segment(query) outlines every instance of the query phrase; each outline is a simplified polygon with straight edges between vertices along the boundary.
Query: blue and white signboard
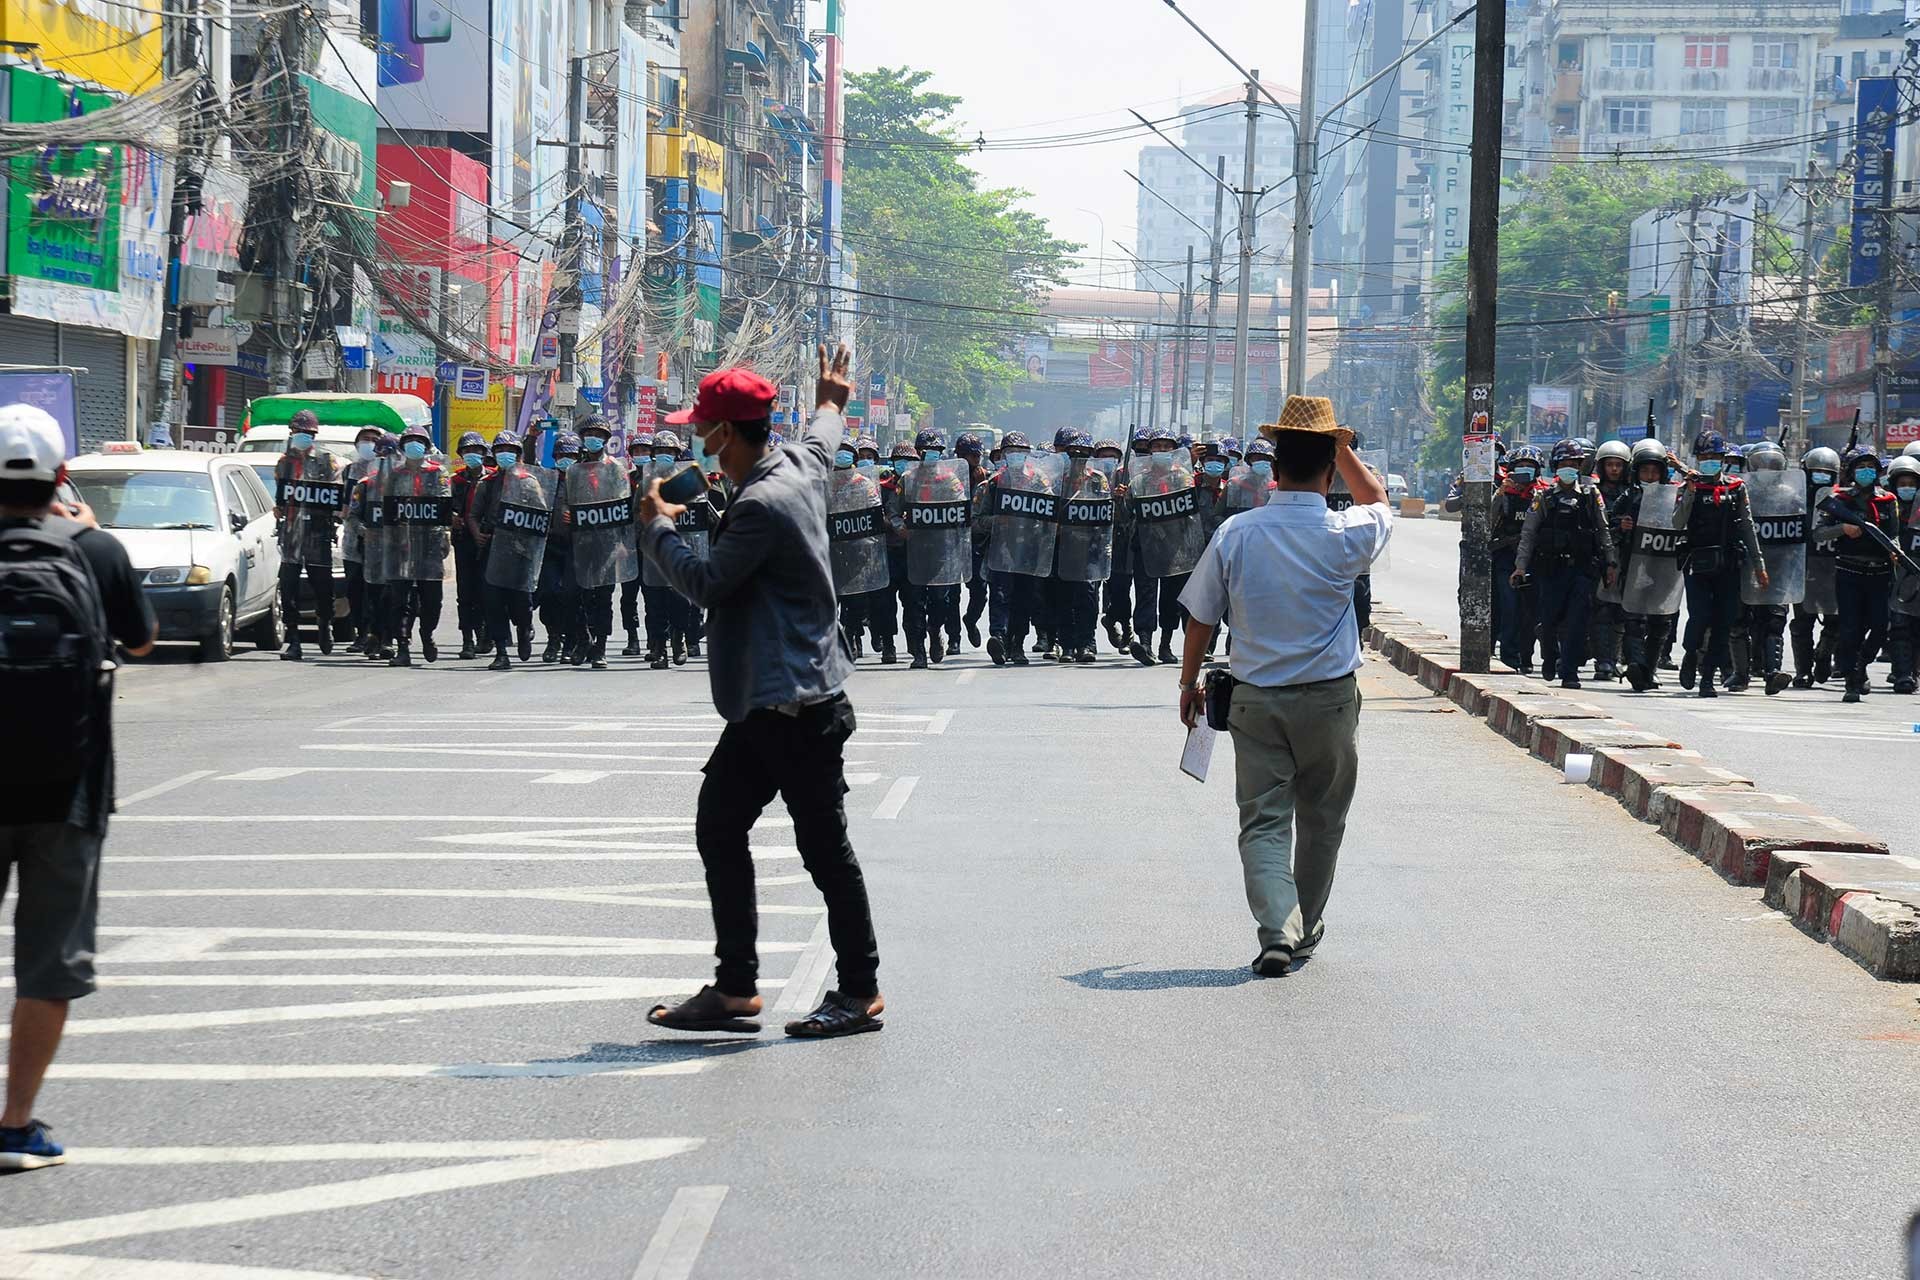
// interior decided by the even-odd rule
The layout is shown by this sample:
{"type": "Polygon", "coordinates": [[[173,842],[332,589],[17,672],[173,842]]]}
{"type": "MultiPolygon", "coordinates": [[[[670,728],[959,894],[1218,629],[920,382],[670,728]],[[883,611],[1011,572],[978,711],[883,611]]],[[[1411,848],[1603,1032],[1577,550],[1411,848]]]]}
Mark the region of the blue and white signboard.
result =
{"type": "Polygon", "coordinates": [[[1879,281],[1887,231],[1881,208],[1889,187],[1899,105],[1898,81],[1891,77],[1866,77],[1857,81],[1856,154],[1851,230],[1851,247],[1848,287],[1869,286],[1879,281]]]}

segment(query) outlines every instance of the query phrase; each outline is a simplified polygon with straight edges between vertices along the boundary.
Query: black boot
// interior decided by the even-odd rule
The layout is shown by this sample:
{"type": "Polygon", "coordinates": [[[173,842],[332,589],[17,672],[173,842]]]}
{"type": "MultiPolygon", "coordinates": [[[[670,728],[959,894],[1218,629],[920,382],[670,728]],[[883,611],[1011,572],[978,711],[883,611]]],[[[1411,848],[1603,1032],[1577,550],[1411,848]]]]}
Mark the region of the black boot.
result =
{"type": "Polygon", "coordinates": [[[476,657],[476,647],[474,638],[472,633],[463,628],[461,646],[457,656],[461,660],[468,660],[476,657]]]}
{"type": "Polygon", "coordinates": [[[666,670],[670,665],[664,649],[656,648],[649,651],[647,656],[650,669],[659,670],[666,670]]]}
{"type": "Polygon", "coordinates": [[[1117,619],[1107,619],[1105,623],[1106,633],[1112,647],[1117,652],[1124,652],[1126,648],[1125,633],[1122,623],[1117,619]]]}
{"type": "Polygon", "coordinates": [[[334,648],[331,621],[319,623],[316,629],[317,645],[322,656],[330,656],[334,648]]]}
{"type": "Polygon", "coordinates": [[[595,670],[605,670],[609,668],[605,655],[606,637],[597,637],[591,646],[590,659],[590,667],[595,670]]]}
{"type": "Polygon", "coordinates": [[[639,656],[642,652],[638,630],[629,628],[627,632],[627,643],[622,652],[622,656],[639,656]]]}
{"type": "Polygon", "coordinates": [[[1700,669],[1697,696],[1701,698],[1716,698],[1718,694],[1714,685],[1714,669],[1708,664],[1700,669]]]}
{"type": "Polygon", "coordinates": [[[506,647],[502,645],[497,647],[494,658],[487,668],[491,671],[511,671],[513,666],[506,647]]]}
{"type": "Polygon", "coordinates": [[[998,633],[992,633],[987,637],[986,646],[987,652],[993,665],[997,667],[1006,666],[1008,657],[1005,637],[998,633]]]}
{"type": "Polygon", "coordinates": [[[671,638],[672,665],[677,666],[684,666],[688,659],[688,650],[685,637],[681,635],[676,635],[671,638]]]}
{"type": "Polygon", "coordinates": [[[946,648],[941,634],[936,630],[927,637],[927,658],[932,664],[937,665],[942,663],[946,655],[946,648]]]}
{"type": "Polygon", "coordinates": [[[909,664],[910,669],[927,669],[929,665],[928,659],[923,642],[917,643],[910,640],[908,647],[911,660],[909,664]]]}
{"type": "Polygon", "coordinates": [[[1151,666],[1156,664],[1152,652],[1152,633],[1140,633],[1133,639],[1129,646],[1128,651],[1133,658],[1143,666],[1151,666]]]}
{"type": "Polygon", "coordinates": [[[1732,645],[1733,669],[1725,683],[1726,690],[1730,693],[1738,693],[1746,691],[1750,685],[1751,661],[1750,647],[1745,634],[1734,637],[1732,645]]]}
{"type": "Polygon", "coordinates": [[[553,664],[558,658],[561,651],[561,639],[556,635],[549,633],[547,643],[542,652],[540,661],[544,664],[553,664]]]}
{"type": "Polygon", "coordinates": [[[1698,666],[1698,655],[1691,651],[1687,651],[1684,656],[1680,665],[1678,678],[1681,688],[1691,690],[1695,687],[1698,666]]]}
{"type": "Polygon", "coordinates": [[[388,661],[387,666],[395,668],[413,666],[407,641],[403,638],[396,647],[393,655],[388,661]]]}
{"type": "Polygon", "coordinates": [[[702,650],[701,641],[697,638],[689,638],[687,649],[689,658],[694,659],[698,659],[702,657],[702,650]]]}
{"type": "Polygon", "coordinates": [[[897,664],[897,654],[895,640],[893,636],[883,636],[879,642],[880,664],[885,665],[892,665],[897,664]]]}
{"type": "Polygon", "coordinates": [[[1629,662],[1625,674],[1628,682],[1635,692],[1642,693],[1647,692],[1655,687],[1655,681],[1649,669],[1642,664],[1629,662]]]}
{"type": "Polygon", "coordinates": [[[525,663],[532,662],[532,635],[530,629],[521,629],[518,634],[518,655],[520,662],[525,663]]]}
{"type": "Polygon", "coordinates": [[[1031,664],[1026,651],[1023,637],[1010,644],[1008,658],[1010,664],[1019,667],[1024,667],[1031,664]]]}
{"type": "Polygon", "coordinates": [[[437,661],[439,654],[436,642],[430,633],[423,631],[420,637],[420,647],[422,655],[426,662],[433,663],[437,661]]]}
{"type": "Polygon", "coordinates": [[[1171,646],[1171,631],[1162,634],[1157,654],[1158,661],[1163,664],[1172,665],[1179,661],[1173,653],[1171,646]]]}
{"type": "Polygon", "coordinates": [[[368,635],[364,629],[356,629],[354,636],[344,648],[345,653],[359,653],[363,652],[368,642],[368,635]]]}
{"type": "Polygon", "coordinates": [[[302,647],[296,633],[290,633],[290,639],[280,656],[281,660],[297,662],[302,661],[304,656],[302,647]]]}
{"type": "Polygon", "coordinates": [[[569,660],[571,665],[577,668],[587,666],[592,656],[592,646],[589,641],[582,639],[574,643],[569,660]]]}

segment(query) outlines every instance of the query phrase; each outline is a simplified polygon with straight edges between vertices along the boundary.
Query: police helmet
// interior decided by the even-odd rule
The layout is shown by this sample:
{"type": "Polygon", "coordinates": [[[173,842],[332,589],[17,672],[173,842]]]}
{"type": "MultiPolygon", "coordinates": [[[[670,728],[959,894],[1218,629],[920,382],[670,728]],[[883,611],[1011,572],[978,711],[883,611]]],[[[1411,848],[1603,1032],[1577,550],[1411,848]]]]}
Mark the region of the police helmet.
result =
{"type": "Polygon", "coordinates": [[[553,446],[553,452],[555,456],[569,455],[578,456],[582,450],[582,443],[579,435],[571,431],[562,431],[556,435],[553,446]]]}
{"type": "Polygon", "coordinates": [[[413,424],[406,427],[401,434],[400,439],[403,443],[416,440],[423,442],[432,447],[432,434],[430,428],[421,424],[413,424]]]}
{"type": "Polygon", "coordinates": [[[355,435],[355,443],[365,440],[377,441],[388,434],[385,429],[377,426],[368,425],[360,428],[355,435]]]}
{"type": "Polygon", "coordinates": [[[1116,454],[1123,452],[1122,445],[1116,440],[1109,437],[1101,437],[1094,442],[1094,448],[1096,452],[1111,451],[1116,454]]]}
{"type": "Polygon", "coordinates": [[[1911,476],[1914,482],[1920,482],[1920,456],[1902,453],[1891,460],[1886,469],[1885,478],[1891,488],[1897,476],[1911,476]]]}
{"type": "Polygon", "coordinates": [[[856,455],[863,452],[870,452],[878,456],[879,447],[875,437],[867,434],[862,434],[853,442],[856,455]]]}
{"type": "Polygon", "coordinates": [[[1177,447],[1184,449],[1190,449],[1196,441],[1190,433],[1181,433],[1176,438],[1177,447]]]}
{"type": "Polygon", "coordinates": [[[1808,450],[1801,460],[1802,469],[1809,471],[1821,471],[1837,473],[1841,466],[1841,459],[1836,451],[1829,447],[1819,446],[1808,450]]]}
{"type": "Polygon", "coordinates": [[[485,451],[486,443],[484,439],[478,432],[469,430],[460,436],[457,443],[457,452],[463,454],[470,451],[485,451]]]}
{"type": "Polygon", "coordinates": [[[494,450],[506,449],[519,450],[523,447],[519,434],[511,429],[503,429],[496,433],[492,443],[494,450]]]}
{"type": "Polygon", "coordinates": [[[1726,449],[1724,456],[1726,461],[1731,465],[1736,464],[1744,466],[1746,462],[1746,452],[1743,446],[1736,444],[1729,444],[1726,449]]]}
{"type": "Polygon", "coordinates": [[[1237,437],[1227,436],[1216,442],[1223,453],[1230,457],[1236,457],[1243,456],[1244,452],[1241,442],[1237,437]]]}
{"type": "Polygon", "coordinates": [[[1564,465],[1577,466],[1587,455],[1587,451],[1581,447],[1582,442],[1576,438],[1567,438],[1559,441],[1553,446],[1550,455],[1551,466],[1556,470],[1564,465]]]}
{"type": "Polygon", "coordinates": [[[936,429],[926,429],[918,433],[915,440],[915,446],[918,450],[937,449],[944,450],[948,446],[944,433],[936,429]]]}
{"type": "Polygon", "coordinates": [[[1840,469],[1845,479],[1851,481],[1855,470],[1861,467],[1871,465],[1877,473],[1883,472],[1885,468],[1879,457],[1869,448],[1858,448],[1851,451],[1843,458],[1840,469]]]}
{"type": "Polygon", "coordinates": [[[1063,451],[1068,447],[1074,431],[1071,426],[1062,426],[1057,429],[1051,446],[1057,451],[1063,451]]]}
{"type": "Polygon", "coordinates": [[[1130,438],[1131,446],[1135,452],[1145,452],[1150,446],[1153,434],[1150,428],[1136,426],[1130,438]]]}
{"type": "Polygon", "coordinates": [[[1001,441],[1002,450],[1015,449],[1031,450],[1031,446],[1026,434],[1018,430],[1006,432],[1001,441]]]}
{"type": "Polygon", "coordinates": [[[1697,433],[1693,443],[1693,452],[1696,458],[1710,456],[1725,456],[1727,449],[1727,443],[1723,435],[1715,430],[1708,429],[1697,433]]]}
{"type": "Polygon", "coordinates": [[[890,452],[890,460],[916,460],[919,456],[918,450],[912,442],[902,439],[894,443],[890,452]]]}
{"type": "Polygon", "coordinates": [[[955,454],[969,455],[978,458],[984,451],[984,442],[978,434],[973,432],[964,432],[955,440],[954,449],[955,454]]]}
{"type": "Polygon", "coordinates": [[[1507,456],[1507,462],[1510,469],[1525,467],[1531,467],[1537,474],[1544,464],[1539,450],[1530,445],[1521,445],[1510,450],[1507,456]]]}
{"type": "Polygon", "coordinates": [[[1257,459],[1265,459],[1270,460],[1275,457],[1275,449],[1271,440],[1261,437],[1250,441],[1247,450],[1246,457],[1249,463],[1257,459]]]}
{"type": "Polygon", "coordinates": [[[664,451],[677,455],[682,447],[682,442],[675,432],[668,430],[657,431],[651,442],[651,449],[656,453],[664,451]]]}
{"type": "Polygon", "coordinates": [[[1184,441],[1171,427],[1163,426],[1151,430],[1150,437],[1150,446],[1162,443],[1169,443],[1178,445],[1184,443],[1190,445],[1190,439],[1184,441]]]}
{"type": "Polygon", "coordinates": [[[1920,439],[1906,445],[1903,451],[1903,456],[1920,457],[1920,439]]]}
{"type": "Polygon", "coordinates": [[[593,433],[611,439],[612,431],[605,418],[594,414],[577,423],[575,429],[577,434],[583,436],[589,433],[593,433]]]}
{"type": "Polygon", "coordinates": [[[1615,438],[1600,444],[1594,454],[1595,466],[1609,459],[1616,459],[1629,466],[1632,461],[1632,451],[1626,443],[1615,438]]]}
{"type": "Polygon", "coordinates": [[[1787,457],[1777,444],[1764,440],[1745,448],[1745,465],[1748,472],[1785,470],[1787,457]]]}

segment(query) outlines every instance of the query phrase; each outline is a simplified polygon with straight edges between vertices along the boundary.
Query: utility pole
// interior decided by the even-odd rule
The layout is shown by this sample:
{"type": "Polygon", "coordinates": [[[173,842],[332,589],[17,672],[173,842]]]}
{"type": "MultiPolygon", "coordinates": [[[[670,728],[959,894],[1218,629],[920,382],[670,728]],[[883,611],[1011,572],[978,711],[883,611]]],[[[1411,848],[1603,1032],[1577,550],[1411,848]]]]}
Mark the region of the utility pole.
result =
{"type": "Polygon", "coordinates": [[[1689,356],[1692,344],[1692,303],[1698,221],[1700,202],[1697,196],[1690,204],[1684,247],[1679,297],[1679,342],[1675,358],[1675,374],[1677,407],[1673,435],[1675,443],[1690,442],[1686,433],[1686,420],[1691,408],[1689,356]]]}
{"type": "Polygon", "coordinates": [[[1798,460],[1810,444],[1805,393],[1810,334],[1815,218],[1814,192],[1818,171],[1817,162],[1809,158],[1803,196],[1800,284],[1797,308],[1797,348],[1792,375],[1790,435],[1787,450],[1790,463],[1798,460]]]}
{"type": "Polygon", "coordinates": [[[1232,431],[1244,437],[1248,428],[1248,375],[1251,295],[1254,248],[1254,190],[1258,119],[1259,73],[1256,69],[1248,72],[1246,96],[1246,134],[1242,185],[1240,190],[1239,251],[1240,278],[1238,290],[1232,416],[1232,431]]]}
{"type": "MultiPolygon", "coordinates": [[[[269,390],[274,393],[294,392],[294,340],[288,336],[300,332],[302,321],[295,255],[295,185],[307,181],[302,167],[296,167],[275,182],[279,233],[271,236],[272,288],[270,307],[272,314],[268,374],[269,390]]],[[[309,66],[306,25],[312,11],[298,7],[284,14],[278,32],[278,58],[285,79],[271,90],[276,98],[284,96],[286,133],[284,144],[286,154],[303,157],[307,154],[310,113],[306,90],[296,72],[309,66]]],[[[257,91],[263,83],[258,70],[254,81],[257,91]]]]}
{"type": "Polygon", "coordinates": [[[1148,412],[1148,426],[1152,428],[1158,425],[1160,399],[1161,369],[1161,338],[1160,327],[1162,296],[1156,288],[1156,312],[1152,330],[1152,343],[1150,397],[1148,412]]]}
{"type": "Polygon", "coordinates": [[[1214,211],[1210,244],[1209,306],[1203,378],[1202,416],[1204,428],[1211,430],[1214,424],[1213,400],[1216,351],[1217,317],[1222,284],[1223,228],[1226,158],[1219,155],[1216,159],[1216,179],[1214,211]]]}
{"type": "MultiPolygon", "coordinates": [[[[1496,371],[1499,216],[1507,6],[1487,3],[1476,11],[1475,69],[1467,281],[1467,319],[1464,412],[1464,498],[1459,595],[1461,619],[1461,670],[1470,673],[1487,673],[1492,660],[1490,520],[1494,474],[1492,438],[1496,371]]],[[[1309,211],[1297,208],[1296,218],[1309,211]]]]}
{"type": "Polygon", "coordinates": [[[582,210],[582,150],[585,104],[585,56],[575,56],[569,59],[567,118],[568,127],[565,168],[566,197],[561,266],[564,278],[559,311],[559,372],[552,403],[557,408],[573,408],[578,402],[576,383],[576,354],[583,298],[582,279],[585,232],[582,210]]]}
{"type": "MultiPolygon", "coordinates": [[[[185,415],[180,412],[176,390],[178,378],[177,349],[180,327],[180,308],[172,302],[179,297],[180,256],[188,218],[198,211],[201,175],[188,164],[198,154],[201,143],[203,102],[199,102],[182,117],[177,160],[165,161],[175,165],[167,240],[168,248],[162,326],[157,352],[153,423],[168,426],[171,445],[178,447],[182,442],[172,430],[185,415]]],[[[171,73],[177,76],[199,68],[200,0],[185,0],[178,10],[164,19],[173,37],[171,73]]]]}
{"type": "Polygon", "coordinates": [[[1306,369],[1312,248],[1312,192],[1317,154],[1317,124],[1315,120],[1314,86],[1319,0],[1306,0],[1302,70],[1298,114],[1295,121],[1295,192],[1289,316],[1288,357],[1286,390],[1289,395],[1304,394],[1306,369]]]}
{"type": "Polygon", "coordinates": [[[1183,310],[1178,348],[1178,385],[1177,392],[1179,425],[1186,430],[1193,430],[1189,412],[1191,388],[1191,358],[1193,347],[1192,333],[1195,310],[1194,267],[1194,251],[1190,242],[1187,248],[1186,276],[1183,297],[1183,310]]]}

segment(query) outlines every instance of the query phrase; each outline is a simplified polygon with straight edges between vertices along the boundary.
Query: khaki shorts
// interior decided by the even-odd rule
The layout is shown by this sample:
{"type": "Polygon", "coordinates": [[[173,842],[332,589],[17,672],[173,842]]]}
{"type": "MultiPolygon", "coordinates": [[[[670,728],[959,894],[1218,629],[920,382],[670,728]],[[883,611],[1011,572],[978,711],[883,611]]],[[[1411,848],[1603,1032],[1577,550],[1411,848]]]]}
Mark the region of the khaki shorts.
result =
{"type": "Polygon", "coordinates": [[[85,996],[94,990],[99,867],[103,838],[65,823],[0,824],[0,898],[4,898],[12,868],[19,867],[18,901],[15,908],[14,969],[17,996],[31,999],[64,1000],[85,996]]]}

